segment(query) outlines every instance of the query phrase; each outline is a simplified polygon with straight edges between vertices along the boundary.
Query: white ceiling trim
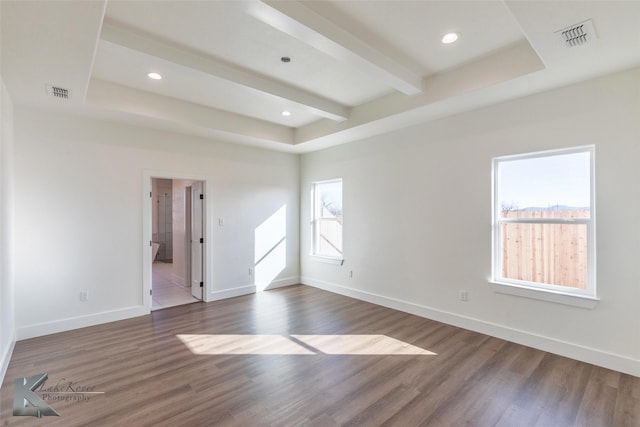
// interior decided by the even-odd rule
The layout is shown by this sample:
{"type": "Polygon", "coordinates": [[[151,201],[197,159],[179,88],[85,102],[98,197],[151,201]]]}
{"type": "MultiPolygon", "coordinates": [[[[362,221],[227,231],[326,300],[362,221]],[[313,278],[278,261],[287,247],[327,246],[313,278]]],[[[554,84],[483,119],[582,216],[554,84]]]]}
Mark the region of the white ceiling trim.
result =
{"type": "Polygon", "coordinates": [[[434,105],[445,101],[458,100],[459,112],[466,110],[466,100],[483,90],[544,70],[544,65],[535,51],[526,40],[497,51],[478,60],[444,73],[435,74],[425,79],[425,93],[411,97],[396,93],[353,108],[350,120],[340,123],[336,123],[322,120],[297,128],[295,135],[295,144],[302,145],[322,139],[334,140],[344,134],[356,139],[369,136],[368,128],[379,130],[383,123],[390,130],[406,125],[405,117],[414,117],[418,112],[430,111],[434,105]],[[362,135],[358,134],[358,129],[362,130],[362,135]]]}
{"type": "Polygon", "coordinates": [[[341,104],[248,70],[182,49],[154,40],[145,37],[111,23],[105,22],[102,28],[101,38],[109,42],[186,67],[200,71],[222,79],[272,95],[300,105],[310,110],[315,114],[321,117],[336,121],[342,121],[347,119],[349,115],[349,108],[341,104]]]}
{"type": "Polygon", "coordinates": [[[375,76],[382,82],[398,91],[407,95],[415,95],[422,92],[422,77],[403,65],[385,55],[317,13],[300,3],[291,1],[255,1],[245,3],[248,13],[263,22],[337,59],[351,64],[365,73],[375,76]]]}
{"type": "Polygon", "coordinates": [[[100,80],[92,79],[87,94],[87,103],[94,106],[117,112],[123,112],[137,116],[149,118],[210,131],[216,131],[221,134],[241,136],[248,140],[275,143],[279,146],[292,146],[294,133],[292,128],[287,127],[237,114],[200,105],[100,80]]]}

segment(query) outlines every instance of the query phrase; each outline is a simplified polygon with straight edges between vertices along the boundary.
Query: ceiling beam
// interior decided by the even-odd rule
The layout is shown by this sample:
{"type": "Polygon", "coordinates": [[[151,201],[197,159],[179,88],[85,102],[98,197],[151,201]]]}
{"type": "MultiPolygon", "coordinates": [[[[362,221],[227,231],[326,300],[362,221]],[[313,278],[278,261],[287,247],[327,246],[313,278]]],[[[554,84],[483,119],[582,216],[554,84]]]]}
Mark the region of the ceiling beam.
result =
{"type": "Polygon", "coordinates": [[[218,78],[276,96],[303,106],[319,116],[336,121],[342,121],[347,119],[349,114],[349,107],[306,91],[299,89],[252,71],[218,60],[145,37],[105,21],[100,38],[109,42],[189,68],[197,70],[218,78]]]}
{"type": "Polygon", "coordinates": [[[311,151],[350,141],[362,139],[390,131],[404,128],[428,121],[530,94],[530,79],[540,78],[540,71],[545,69],[544,65],[534,48],[525,40],[518,43],[496,51],[477,60],[440,74],[435,74],[425,79],[425,93],[412,97],[408,97],[395,93],[353,108],[351,114],[350,120],[339,124],[322,120],[295,129],[295,143],[305,151],[311,151]]]}
{"type": "Polygon", "coordinates": [[[293,146],[293,129],[284,126],[226,111],[212,108],[197,104],[100,80],[92,79],[87,94],[87,104],[112,112],[130,114],[136,116],[159,121],[177,126],[209,132],[214,132],[218,135],[238,141],[244,141],[266,143],[271,147],[282,146],[293,146]]]}
{"type": "Polygon", "coordinates": [[[247,12],[259,20],[339,60],[350,64],[369,75],[373,75],[389,86],[406,95],[415,95],[422,92],[422,77],[396,61],[370,46],[361,40],[297,1],[263,1],[255,0],[246,4],[247,12]]]}

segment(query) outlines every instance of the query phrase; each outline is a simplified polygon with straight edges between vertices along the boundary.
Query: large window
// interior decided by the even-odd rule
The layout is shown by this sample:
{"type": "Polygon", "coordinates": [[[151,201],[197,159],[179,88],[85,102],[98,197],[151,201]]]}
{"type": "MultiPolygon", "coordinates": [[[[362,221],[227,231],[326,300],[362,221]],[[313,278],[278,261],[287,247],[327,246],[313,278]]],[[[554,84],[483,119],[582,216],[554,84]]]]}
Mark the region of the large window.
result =
{"type": "Polygon", "coordinates": [[[497,283],[563,294],[595,298],[595,266],[594,151],[592,146],[495,158],[493,165],[494,182],[493,195],[493,281],[497,283]]]}
{"type": "Polygon", "coordinates": [[[343,255],[342,236],[343,210],[342,212],[342,180],[333,180],[329,181],[317,182],[312,184],[312,254],[316,256],[338,259],[342,259],[343,255]]]}

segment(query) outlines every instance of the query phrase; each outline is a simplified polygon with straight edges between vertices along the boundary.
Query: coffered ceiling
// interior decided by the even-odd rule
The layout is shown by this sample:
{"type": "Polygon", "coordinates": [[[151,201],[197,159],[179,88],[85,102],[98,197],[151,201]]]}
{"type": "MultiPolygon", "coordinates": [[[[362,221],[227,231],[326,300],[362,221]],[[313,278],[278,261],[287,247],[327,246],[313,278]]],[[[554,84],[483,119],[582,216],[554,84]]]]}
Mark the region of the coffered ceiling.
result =
{"type": "Polygon", "coordinates": [[[291,152],[306,152],[351,141],[640,65],[640,1],[257,1],[1,1],[2,76],[14,102],[244,144],[291,152]],[[585,23],[586,43],[571,47],[564,41],[561,30],[585,23]],[[69,99],[61,99],[47,94],[47,85],[69,90],[69,99]],[[456,42],[444,45],[441,38],[452,31],[460,36],[456,42]],[[162,80],[149,79],[149,72],[159,73],[162,80]]]}

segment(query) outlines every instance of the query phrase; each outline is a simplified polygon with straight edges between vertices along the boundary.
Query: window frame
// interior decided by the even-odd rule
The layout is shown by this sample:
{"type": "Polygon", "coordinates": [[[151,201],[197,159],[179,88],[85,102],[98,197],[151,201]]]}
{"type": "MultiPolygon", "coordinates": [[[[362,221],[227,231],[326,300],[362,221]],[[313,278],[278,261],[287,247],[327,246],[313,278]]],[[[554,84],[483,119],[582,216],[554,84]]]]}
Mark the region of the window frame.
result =
{"type": "Polygon", "coordinates": [[[593,308],[592,301],[597,301],[596,280],[596,257],[595,226],[596,222],[595,189],[595,145],[583,146],[496,157],[492,159],[492,277],[490,281],[495,285],[494,289],[498,292],[589,308],[593,308]],[[589,153],[590,159],[590,202],[589,206],[590,212],[589,218],[502,218],[499,193],[499,167],[502,162],[557,156],[578,153],[589,153]],[[568,286],[556,285],[533,282],[502,277],[503,265],[502,224],[585,224],[587,229],[586,233],[587,245],[587,266],[586,289],[572,288],[568,286]]]}
{"type": "MultiPolygon", "coordinates": [[[[334,255],[322,253],[319,252],[320,224],[325,221],[336,222],[339,220],[335,217],[330,217],[322,216],[322,209],[318,187],[324,185],[335,183],[340,183],[341,191],[341,199],[343,199],[342,195],[343,179],[341,178],[334,179],[311,182],[311,256],[318,260],[331,263],[335,262],[341,264],[344,259],[344,247],[337,250],[341,251],[341,255],[334,255]]],[[[343,234],[341,230],[341,239],[343,242],[343,234]]]]}

